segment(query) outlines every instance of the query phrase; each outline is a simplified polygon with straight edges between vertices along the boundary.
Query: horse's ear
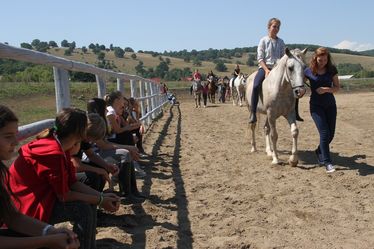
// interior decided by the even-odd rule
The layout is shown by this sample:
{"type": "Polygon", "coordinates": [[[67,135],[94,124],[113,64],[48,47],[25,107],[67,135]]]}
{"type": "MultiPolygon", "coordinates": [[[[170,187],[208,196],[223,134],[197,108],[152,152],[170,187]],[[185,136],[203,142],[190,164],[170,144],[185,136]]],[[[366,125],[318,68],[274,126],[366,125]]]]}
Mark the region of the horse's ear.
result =
{"type": "Polygon", "coordinates": [[[301,51],[304,55],[305,55],[308,49],[308,47],[305,48],[305,49],[301,51]]]}
{"type": "Polygon", "coordinates": [[[293,56],[292,55],[288,47],[286,47],[285,50],[285,54],[289,57],[293,56]]]}

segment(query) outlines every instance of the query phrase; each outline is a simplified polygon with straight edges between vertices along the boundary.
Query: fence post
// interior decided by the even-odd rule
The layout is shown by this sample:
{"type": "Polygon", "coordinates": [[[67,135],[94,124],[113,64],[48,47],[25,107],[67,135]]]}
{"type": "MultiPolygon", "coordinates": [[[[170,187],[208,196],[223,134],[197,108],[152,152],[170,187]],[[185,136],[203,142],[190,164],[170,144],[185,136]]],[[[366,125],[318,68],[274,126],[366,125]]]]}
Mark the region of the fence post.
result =
{"type": "Polygon", "coordinates": [[[56,109],[57,113],[61,111],[62,109],[70,106],[70,97],[69,82],[68,71],[64,69],[53,67],[54,79],[55,85],[56,105],[56,109]]]}
{"type": "Polygon", "coordinates": [[[105,82],[99,75],[94,75],[96,76],[96,80],[98,91],[98,97],[100,98],[104,98],[104,97],[106,93],[106,89],[105,82]]]}
{"type": "MultiPolygon", "coordinates": [[[[150,84],[152,83],[148,82],[145,82],[146,90],[146,95],[147,97],[151,95],[150,84]]],[[[151,99],[149,98],[147,98],[147,112],[153,111],[152,110],[151,99]]],[[[147,119],[147,123],[149,123],[149,125],[152,121],[152,115],[148,115],[147,119]]]]}
{"type": "Polygon", "coordinates": [[[131,92],[131,97],[136,98],[136,90],[137,88],[135,80],[130,80],[131,92]]]}
{"type": "MultiPolygon", "coordinates": [[[[139,87],[140,97],[144,97],[144,93],[145,91],[144,86],[144,82],[141,80],[139,80],[139,87]]],[[[141,100],[140,103],[141,112],[141,116],[144,116],[146,113],[145,107],[144,100],[141,100]]],[[[147,120],[144,120],[145,125],[146,127],[144,128],[148,128],[148,125],[147,120]]]]}
{"type": "Polygon", "coordinates": [[[117,78],[117,90],[120,91],[124,96],[125,91],[124,84],[124,80],[120,78],[117,78]]]}

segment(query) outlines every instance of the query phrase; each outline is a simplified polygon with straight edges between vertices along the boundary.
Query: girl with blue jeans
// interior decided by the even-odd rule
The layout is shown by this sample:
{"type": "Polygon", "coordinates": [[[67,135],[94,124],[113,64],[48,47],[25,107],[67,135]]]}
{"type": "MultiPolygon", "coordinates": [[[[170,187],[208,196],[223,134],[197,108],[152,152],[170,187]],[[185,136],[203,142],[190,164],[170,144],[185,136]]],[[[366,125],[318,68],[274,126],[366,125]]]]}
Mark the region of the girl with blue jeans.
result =
{"type": "Polygon", "coordinates": [[[335,171],[331,158],[330,153],[329,145],[332,141],[334,136],[336,124],[337,111],[336,102],[333,94],[339,90],[340,86],[337,69],[332,63],[330,53],[326,48],[320,47],[314,53],[309,67],[305,69],[305,76],[310,82],[311,89],[310,106],[310,112],[318,130],[320,138],[320,143],[315,151],[319,164],[325,165],[327,174],[335,171]]]}

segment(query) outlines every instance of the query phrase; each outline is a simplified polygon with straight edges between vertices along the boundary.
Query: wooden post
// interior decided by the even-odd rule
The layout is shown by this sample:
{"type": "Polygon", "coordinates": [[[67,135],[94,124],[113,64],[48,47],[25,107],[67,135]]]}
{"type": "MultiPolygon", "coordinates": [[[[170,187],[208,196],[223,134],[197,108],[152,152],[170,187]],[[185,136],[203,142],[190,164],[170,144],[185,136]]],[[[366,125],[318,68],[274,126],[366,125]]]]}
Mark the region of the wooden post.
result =
{"type": "Polygon", "coordinates": [[[131,97],[136,98],[136,94],[137,88],[135,80],[130,80],[131,92],[131,97]]]}
{"type": "Polygon", "coordinates": [[[68,71],[64,69],[53,67],[54,79],[55,85],[56,105],[56,109],[57,113],[61,111],[62,109],[70,106],[70,93],[69,84],[68,71]]]}
{"type": "MultiPolygon", "coordinates": [[[[139,87],[140,97],[144,97],[144,91],[145,93],[144,85],[144,81],[140,80],[139,81],[139,87]]],[[[141,112],[141,116],[144,116],[146,113],[145,107],[144,100],[141,100],[140,103],[141,112]]],[[[147,128],[149,124],[148,125],[147,120],[145,120],[144,123],[146,127],[144,128],[147,128]]]]}
{"type": "MultiPolygon", "coordinates": [[[[145,84],[146,88],[146,96],[150,96],[151,94],[151,89],[150,89],[151,87],[150,82],[146,82],[145,84]]],[[[147,98],[147,113],[152,111],[151,99],[149,98],[147,98]]],[[[152,115],[148,115],[147,122],[149,125],[152,121],[152,115]]]]}
{"type": "Polygon", "coordinates": [[[105,81],[98,75],[94,75],[96,76],[96,80],[98,91],[98,98],[104,98],[104,97],[106,93],[106,88],[105,81]]]}
{"type": "MultiPolygon", "coordinates": [[[[154,83],[150,82],[149,81],[150,87],[150,92],[151,96],[153,96],[155,92],[154,87],[154,83]]],[[[156,104],[155,97],[152,97],[151,100],[151,108],[152,106],[151,110],[154,110],[156,108],[156,104]]],[[[152,113],[152,119],[155,119],[157,115],[156,110],[152,113]]]]}
{"type": "Polygon", "coordinates": [[[120,91],[124,96],[125,91],[124,84],[124,80],[120,78],[117,78],[117,90],[120,91]]]}

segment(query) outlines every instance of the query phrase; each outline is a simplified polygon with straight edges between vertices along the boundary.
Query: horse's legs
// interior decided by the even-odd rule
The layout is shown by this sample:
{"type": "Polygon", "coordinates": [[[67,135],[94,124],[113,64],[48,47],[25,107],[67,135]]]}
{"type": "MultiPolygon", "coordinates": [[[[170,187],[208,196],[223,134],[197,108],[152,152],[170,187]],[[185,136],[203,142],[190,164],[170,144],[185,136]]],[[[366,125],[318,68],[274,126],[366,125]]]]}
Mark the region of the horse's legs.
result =
{"type": "Polygon", "coordinates": [[[255,152],[257,151],[255,137],[255,131],[256,123],[252,123],[250,124],[251,132],[251,147],[252,145],[251,149],[251,153],[255,152]]]}
{"type": "Polygon", "coordinates": [[[237,96],[237,101],[235,102],[239,103],[239,106],[242,107],[242,100],[241,95],[240,86],[236,86],[237,96]]]}
{"type": "Polygon", "coordinates": [[[290,117],[288,117],[287,120],[290,125],[292,138],[292,148],[291,155],[289,159],[289,164],[292,166],[297,166],[298,162],[298,154],[297,145],[298,135],[299,131],[295,120],[290,117]]]}
{"type": "Polygon", "coordinates": [[[198,108],[197,95],[196,91],[194,94],[195,104],[195,108],[198,108]]]}
{"type": "MultiPolygon", "coordinates": [[[[270,138],[269,133],[270,135],[270,129],[268,120],[266,120],[264,127],[265,138],[266,150],[265,148],[267,155],[267,156],[272,157],[272,150],[270,138]]],[[[256,123],[255,121],[254,125],[256,123]]]]}
{"type": "Polygon", "coordinates": [[[270,130],[270,134],[272,149],[272,158],[273,156],[272,164],[279,164],[279,161],[277,149],[277,144],[278,136],[276,128],[276,120],[274,119],[270,119],[268,118],[270,130]]]}
{"type": "Polygon", "coordinates": [[[198,96],[198,107],[201,107],[201,93],[199,93],[198,96]]]}

